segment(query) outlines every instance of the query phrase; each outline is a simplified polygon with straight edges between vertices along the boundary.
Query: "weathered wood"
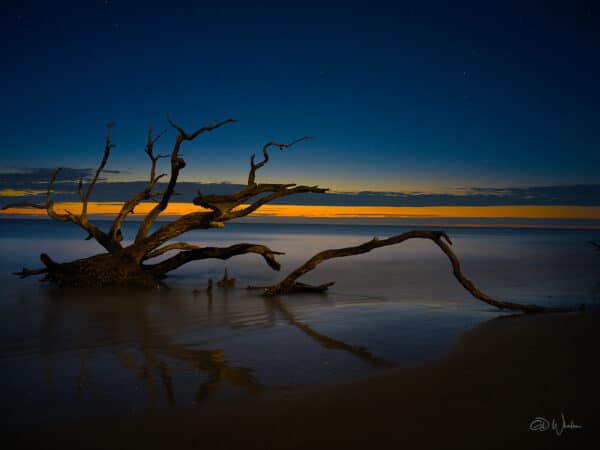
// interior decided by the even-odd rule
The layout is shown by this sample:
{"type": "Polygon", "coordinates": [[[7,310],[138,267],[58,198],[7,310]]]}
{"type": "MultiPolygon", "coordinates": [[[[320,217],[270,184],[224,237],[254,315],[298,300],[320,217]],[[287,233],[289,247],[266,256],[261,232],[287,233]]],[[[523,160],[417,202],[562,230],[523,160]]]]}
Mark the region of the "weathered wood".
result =
{"type": "Polygon", "coordinates": [[[248,178],[248,185],[251,185],[255,183],[255,179],[256,171],[264,166],[269,160],[269,156],[268,151],[269,147],[274,146],[282,150],[290,147],[299,142],[313,138],[309,136],[306,136],[295,140],[287,144],[283,144],[273,141],[266,143],[263,147],[263,161],[255,164],[255,154],[251,154],[250,165],[250,172],[248,178]]]}
{"type": "Polygon", "coordinates": [[[212,131],[230,123],[234,123],[235,119],[227,119],[223,121],[204,126],[191,133],[185,132],[183,128],[173,122],[169,115],[168,120],[171,126],[176,129],[179,133],[176,138],[170,157],[171,165],[171,174],[166,188],[159,203],[148,213],[140,225],[135,240],[137,244],[145,238],[152,225],[160,213],[165,210],[174,192],[180,171],[186,166],[186,162],[179,154],[181,144],[185,141],[192,141],[198,136],[203,133],[212,131]]]}
{"type": "MultiPolygon", "coordinates": [[[[145,150],[150,160],[150,176],[146,187],[123,204],[108,232],[104,232],[88,220],[88,201],[115,145],[111,141],[112,124],[108,124],[103,157],[85,192],[82,179],[77,186],[82,206],[80,215],[67,211],[62,215],[53,210],[52,188],[60,169],[54,172],[47,188],[47,200],[43,205],[23,202],[6,205],[2,209],[13,207],[28,207],[45,209],[50,217],[58,221],[75,223],[88,232],[88,239],[95,239],[108,252],[65,263],[54,262],[49,256],[42,254],[41,259],[45,267],[34,269],[25,269],[14,274],[22,278],[45,273],[45,280],[79,286],[131,285],[161,288],[164,275],[191,261],[213,258],[225,260],[235,256],[251,253],[260,254],[272,269],[280,271],[280,265],[274,256],[282,254],[260,244],[242,243],[223,248],[213,247],[201,247],[183,242],[164,244],[191,230],[224,227],[225,222],[247,216],[271,201],[288,196],[303,193],[324,193],[328,189],[305,185],[256,183],[256,172],[268,163],[270,147],[284,149],[311,138],[306,136],[286,144],[270,141],[263,146],[263,160],[257,163],[253,154],[250,159],[250,169],[247,186],[235,193],[228,195],[198,195],[192,203],[210,210],[186,214],[150,233],[151,226],[168,205],[173,195],[180,172],[187,165],[180,154],[182,143],[236,121],[231,119],[210,123],[189,134],[168,116],[169,124],[178,132],[170,155],[154,154],[154,145],[166,130],[155,136],[149,128],[145,150]],[[138,204],[159,197],[158,202],[145,217],[140,224],[133,244],[123,248],[121,225],[138,204]],[[158,159],[170,158],[171,170],[167,186],[163,191],[154,192],[157,182],[168,174],[156,174],[158,159]],[[147,260],[158,257],[172,250],[181,250],[174,255],[154,264],[146,264],[147,260]]],[[[276,285],[264,288],[265,294],[270,296],[292,292],[324,292],[334,283],[328,283],[315,286],[299,282],[298,278],[328,259],[350,256],[368,252],[376,248],[400,243],[412,238],[420,238],[432,240],[447,256],[452,264],[454,275],[461,285],[476,298],[493,306],[530,312],[562,312],[568,309],[528,305],[496,300],[479,290],[462,272],[459,261],[449,246],[452,242],[443,231],[412,231],[382,240],[374,239],[358,246],[323,251],[315,255],[276,285]]],[[[592,242],[599,250],[600,244],[592,242]]]]}
{"type": "Polygon", "coordinates": [[[283,254],[282,252],[272,251],[268,246],[246,243],[241,243],[226,247],[221,248],[217,247],[204,247],[180,252],[173,256],[163,261],[152,265],[144,265],[143,268],[148,272],[158,275],[164,274],[173,270],[191,261],[207,259],[219,259],[226,260],[232,257],[250,253],[254,253],[262,256],[267,264],[273,269],[279,271],[280,265],[274,256],[283,254]]]}
{"type": "Polygon", "coordinates": [[[477,288],[475,284],[463,274],[459,260],[450,247],[452,241],[444,231],[411,231],[385,239],[374,238],[358,246],[326,250],[318,253],[292,272],[279,283],[264,289],[264,294],[268,296],[282,295],[290,292],[311,290],[321,292],[327,289],[328,285],[312,286],[296,282],[298,278],[317,267],[321,263],[330,259],[351,256],[366,253],[377,248],[398,244],[411,239],[427,239],[433,241],[446,255],[452,264],[454,276],[465,289],[475,298],[498,308],[516,310],[527,312],[565,312],[571,309],[563,308],[547,307],[531,304],[524,304],[495,300],[477,288]]]}
{"type": "MultiPolygon", "coordinates": [[[[250,214],[268,201],[277,198],[304,192],[323,192],[327,189],[289,184],[254,184],[256,171],[268,162],[268,148],[273,147],[284,149],[310,137],[304,137],[286,144],[271,141],[263,146],[264,161],[257,163],[251,158],[251,184],[231,196],[209,196],[205,198],[206,204],[211,211],[190,213],[160,227],[148,236],[150,228],[175,194],[175,188],[179,174],[186,164],[179,152],[184,141],[192,141],[201,134],[212,131],[236,121],[231,119],[211,123],[189,133],[168,117],[169,124],[178,132],[170,154],[154,154],[155,143],[166,133],[166,129],[154,137],[151,127],[148,131],[145,152],[150,160],[150,171],[148,185],[124,203],[107,233],[101,230],[88,220],[88,202],[115,146],[111,139],[112,124],[107,125],[107,129],[103,156],[85,192],[80,178],[77,188],[82,206],[80,215],[67,210],[62,214],[55,212],[52,190],[60,169],[53,173],[47,189],[47,201],[43,204],[22,202],[5,205],[2,209],[21,207],[45,209],[50,217],[59,221],[75,223],[87,231],[87,240],[95,239],[108,253],[66,263],[56,263],[44,254],[41,258],[46,267],[31,269],[26,268],[14,274],[22,278],[39,274],[46,274],[45,280],[65,284],[100,286],[115,284],[130,284],[156,287],[162,285],[161,279],[167,273],[191,261],[210,258],[227,259],[234,256],[249,253],[260,254],[271,268],[278,271],[280,267],[274,256],[280,254],[263,245],[241,243],[225,248],[201,247],[183,242],[162,245],[187,232],[196,229],[223,228],[224,222],[250,214]],[[121,244],[123,238],[121,227],[124,221],[143,200],[155,200],[157,196],[158,202],[145,217],[140,224],[134,243],[124,248],[121,244]],[[163,158],[170,158],[171,170],[166,189],[160,192],[154,191],[158,181],[168,175],[163,173],[157,175],[157,162],[163,158]],[[146,264],[147,260],[158,257],[173,250],[184,250],[156,264],[146,264]],[[233,209],[263,193],[262,198],[240,210],[233,209]]],[[[200,194],[194,203],[201,205],[205,203],[200,194]]]]}

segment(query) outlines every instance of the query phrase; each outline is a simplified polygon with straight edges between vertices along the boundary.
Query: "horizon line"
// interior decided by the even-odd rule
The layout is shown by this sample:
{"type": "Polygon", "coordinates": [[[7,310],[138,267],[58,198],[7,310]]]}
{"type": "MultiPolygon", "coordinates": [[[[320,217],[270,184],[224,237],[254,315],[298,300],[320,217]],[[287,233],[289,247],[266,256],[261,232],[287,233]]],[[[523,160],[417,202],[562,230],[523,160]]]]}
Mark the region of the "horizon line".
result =
{"type": "MultiPolygon", "coordinates": [[[[600,206],[544,205],[513,205],[441,206],[372,206],[271,204],[262,206],[250,216],[255,217],[263,217],[341,219],[431,219],[527,219],[600,220],[600,206]]],[[[124,202],[88,202],[89,215],[108,216],[116,215],[124,202]]],[[[210,211],[190,203],[171,202],[160,216],[179,216],[192,212],[210,211]]],[[[10,208],[0,211],[1,216],[15,215],[22,216],[47,216],[44,209],[10,208]]],[[[61,202],[55,204],[56,211],[64,214],[65,210],[78,211],[81,207],[81,202],[61,202]]],[[[135,213],[130,214],[131,217],[140,217],[147,214],[156,204],[147,202],[137,205],[135,213]]]]}

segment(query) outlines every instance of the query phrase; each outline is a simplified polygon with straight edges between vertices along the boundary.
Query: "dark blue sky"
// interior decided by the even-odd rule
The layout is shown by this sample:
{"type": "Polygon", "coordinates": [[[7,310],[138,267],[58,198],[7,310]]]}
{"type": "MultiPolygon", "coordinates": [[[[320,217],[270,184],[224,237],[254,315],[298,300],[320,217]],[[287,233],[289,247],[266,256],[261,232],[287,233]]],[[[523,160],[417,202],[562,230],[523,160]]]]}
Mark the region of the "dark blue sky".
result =
{"type": "MultiPolygon", "coordinates": [[[[108,168],[129,172],[119,177],[141,179],[147,166],[143,151],[146,126],[164,127],[167,111],[182,125],[191,129],[214,119],[237,118],[239,122],[203,137],[183,149],[188,165],[182,179],[241,182],[247,176],[248,156],[269,139],[288,140],[311,133],[317,138],[283,154],[278,153],[258,177],[263,180],[317,183],[342,190],[445,190],[464,186],[503,187],[594,183],[600,179],[600,7],[594,2],[565,2],[560,6],[549,6],[550,2],[510,6],[505,2],[477,2],[449,8],[445,2],[296,2],[294,7],[285,2],[133,2],[115,1],[11,2],[3,8],[2,26],[1,121],[2,170],[62,166],[83,168],[95,166],[102,153],[105,122],[116,121],[114,140],[118,144],[108,168]]],[[[166,151],[175,134],[167,134],[159,150],[166,151]]]]}

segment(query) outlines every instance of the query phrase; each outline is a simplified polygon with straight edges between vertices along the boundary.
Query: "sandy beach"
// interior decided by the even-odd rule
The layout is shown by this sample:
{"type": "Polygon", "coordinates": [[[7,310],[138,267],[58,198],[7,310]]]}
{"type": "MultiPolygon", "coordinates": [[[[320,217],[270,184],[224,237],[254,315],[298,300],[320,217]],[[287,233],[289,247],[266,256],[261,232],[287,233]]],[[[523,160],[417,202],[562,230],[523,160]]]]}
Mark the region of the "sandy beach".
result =
{"type": "MultiPolygon", "coordinates": [[[[600,396],[597,378],[600,315],[597,310],[597,255],[584,244],[595,235],[589,231],[456,229],[452,236],[467,273],[500,298],[556,305],[586,305],[586,312],[512,316],[474,300],[455,283],[445,259],[424,242],[324,265],[314,276],[314,282],[337,281],[327,296],[294,295],[268,300],[243,285],[267,283],[279,277],[249,257],[225,263],[209,262],[188,267],[168,279],[172,289],[162,292],[129,290],[63,289],[4,275],[5,298],[1,305],[4,322],[0,363],[5,418],[0,425],[8,443],[16,436],[21,447],[48,448],[283,448],[499,448],[588,448],[598,436],[595,406],[600,396]],[[239,287],[193,293],[211,277],[217,280],[225,267],[238,279],[239,287]],[[549,425],[547,431],[530,431],[531,423],[538,426],[549,425]],[[545,255],[542,265],[536,256],[545,255]]],[[[388,228],[242,225],[211,236],[190,236],[191,241],[221,245],[242,241],[261,242],[288,251],[281,259],[285,267],[293,267],[318,249],[391,234],[388,228]]],[[[25,264],[36,263],[40,247],[67,261],[91,250],[78,234],[61,233],[53,222],[4,222],[0,268],[9,275],[16,257],[25,264]]]]}
{"type": "Polygon", "coordinates": [[[595,411],[600,392],[596,371],[600,361],[596,346],[599,336],[600,314],[591,312],[507,317],[487,321],[462,335],[451,352],[441,359],[413,369],[389,371],[336,386],[262,395],[229,402],[208,402],[197,408],[178,409],[159,414],[133,416],[126,419],[98,418],[58,426],[22,436],[22,443],[33,440],[43,443],[43,447],[98,448],[398,448],[406,444],[410,448],[589,448],[599,437],[599,420],[595,411]],[[551,429],[544,431],[530,431],[531,422],[538,417],[546,418],[551,429]]]}

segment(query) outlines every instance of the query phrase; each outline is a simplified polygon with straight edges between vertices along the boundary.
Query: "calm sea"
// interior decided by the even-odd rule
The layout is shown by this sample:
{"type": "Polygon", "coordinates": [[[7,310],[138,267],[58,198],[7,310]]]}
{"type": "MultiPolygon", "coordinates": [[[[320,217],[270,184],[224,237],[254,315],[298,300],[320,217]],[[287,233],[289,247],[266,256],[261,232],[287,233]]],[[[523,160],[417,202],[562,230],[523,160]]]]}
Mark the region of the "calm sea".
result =
{"type": "MultiPolygon", "coordinates": [[[[88,290],[62,289],[40,282],[33,277],[21,280],[9,273],[25,267],[39,267],[39,253],[44,252],[60,262],[100,252],[101,248],[75,226],[44,220],[0,219],[0,276],[2,283],[0,346],[1,396],[8,426],[55,423],[84,416],[125,415],[180,406],[202,406],[229,397],[252,395],[346,381],[395,366],[409,367],[443,356],[456,342],[462,332],[503,313],[469,296],[454,279],[447,259],[430,241],[412,241],[359,256],[328,261],[302,280],[312,283],[337,282],[326,295],[294,295],[270,300],[245,286],[272,284],[319,250],[359,244],[374,236],[387,237],[408,230],[399,226],[291,224],[232,224],[221,230],[190,232],[185,241],[199,245],[224,246],[239,242],[259,243],[287,253],[279,258],[283,267],[280,273],[272,271],[258,255],[245,255],[228,261],[212,260],[193,262],[179,269],[166,280],[171,289],[163,291],[124,289],[88,290]],[[226,268],[237,281],[234,288],[205,291],[208,278],[219,279],[226,268]]],[[[600,256],[587,241],[598,240],[600,231],[491,228],[449,228],[449,233],[467,276],[492,297],[520,302],[567,306],[598,303],[600,256]]],[[[136,223],[126,223],[125,237],[134,235],[136,223]]]]}

